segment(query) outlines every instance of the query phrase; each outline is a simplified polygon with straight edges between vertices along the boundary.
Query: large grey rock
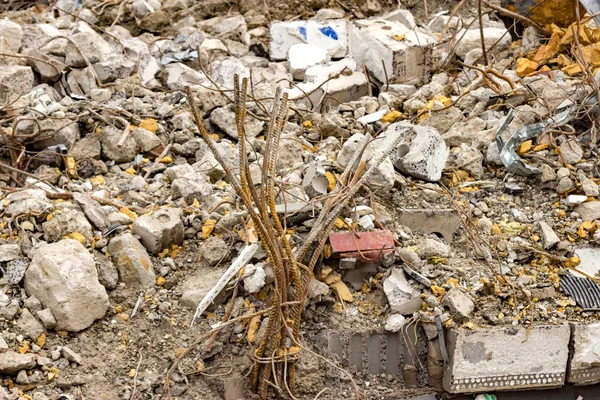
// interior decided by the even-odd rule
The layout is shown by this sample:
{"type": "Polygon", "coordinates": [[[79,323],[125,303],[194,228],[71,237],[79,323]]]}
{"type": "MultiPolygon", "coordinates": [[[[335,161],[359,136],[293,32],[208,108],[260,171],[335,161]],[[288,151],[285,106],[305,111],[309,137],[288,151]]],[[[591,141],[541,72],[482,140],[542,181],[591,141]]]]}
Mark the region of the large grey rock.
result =
{"type": "Polygon", "coordinates": [[[102,147],[99,135],[93,133],[89,134],[80,140],[75,143],[71,148],[69,154],[77,160],[92,159],[100,159],[101,151],[102,147]]]}
{"type": "Polygon", "coordinates": [[[25,66],[12,65],[10,66],[5,66],[0,69],[0,103],[6,104],[15,100],[22,96],[23,96],[30,92],[33,87],[34,81],[34,76],[31,67],[25,66]]]}
{"type": "Polygon", "coordinates": [[[200,247],[199,252],[201,259],[207,263],[212,266],[216,265],[225,260],[229,253],[229,248],[224,240],[215,236],[211,236],[204,241],[200,247]]]}
{"type": "Polygon", "coordinates": [[[20,25],[8,19],[2,19],[0,22],[0,37],[8,46],[8,51],[12,53],[18,53],[20,49],[22,41],[23,35],[23,31],[20,25]]]}
{"type": "Polygon", "coordinates": [[[582,159],[583,153],[582,149],[576,140],[570,139],[572,140],[567,140],[562,143],[559,148],[560,149],[560,153],[564,161],[569,164],[574,164],[578,162],[582,159]]]}
{"type": "Polygon", "coordinates": [[[45,239],[49,242],[55,242],[68,235],[76,232],[82,234],[86,240],[86,244],[90,243],[93,236],[92,227],[83,213],[75,209],[67,210],[51,219],[50,221],[43,223],[44,233],[45,239]]]}
{"type": "Polygon", "coordinates": [[[73,69],[67,76],[67,82],[73,94],[84,96],[89,96],[94,89],[98,89],[98,85],[94,74],[91,67],[87,67],[83,69],[73,69]]]}
{"type": "Polygon", "coordinates": [[[56,326],[56,321],[52,312],[50,309],[43,309],[43,310],[36,312],[36,315],[46,329],[54,329],[56,326]]]}
{"type": "Polygon", "coordinates": [[[34,368],[36,365],[36,359],[34,354],[22,354],[12,351],[8,351],[6,352],[0,353],[0,374],[12,375],[16,374],[22,370],[28,370],[34,368]]]}
{"type": "Polygon", "coordinates": [[[119,236],[115,237],[109,242],[108,249],[112,259],[119,272],[120,279],[127,284],[145,289],[153,286],[155,282],[155,274],[151,260],[144,247],[131,233],[127,232],[119,236]]]}
{"type": "Polygon", "coordinates": [[[183,241],[183,224],[181,218],[181,209],[177,208],[162,208],[149,215],[145,215],[138,218],[133,225],[133,233],[140,236],[142,244],[151,252],[156,254],[173,244],[181,244],[183,241]]]}
{"type": "Polygon", "coordinates": [[[196,71],[182,63],[172,63],[165,67],[162,74],[163,80],[166,86],[170,89],[183,89],[187,86],[198,82],[205,84],[210,85],[205,75],[201,72],[196,71]]]}
{"type": "Polygon", "coordinates": [[[229,57],[222,60],[217,60],[212,63],[212,77],[219,86],[224,89],[233,89],[234,77],[235,74],[239,75],[240,83],[243,78],[250,78],[250,69],[243,64],[237,57],[229,57]]]}
{"type": "Polygon", "coordinates": [[[65,69],[66,65],[56,58],[47,54],[36,48],[30,48],[24,50],[22,54],[34,58],[28,58],[27,61],[28,65],[33,68],[33,70],[40,74],[41,80],[43,82],[54,82],[60,78],[62,73],[65,69]]]}
{"type": "Polygon", "coordinates": [[[76,332],[88,327],[96,320],[103,317],[108,309],[109,301],[104,287],[99,283],[96,268],[93,258],[79,242],[70,239],[66,239],[56,243],[41,245],[35,252],[33,259],[25,275],[24,286],[28,295],[37,297],[45,308],[50,308],[57,322],[56,329],[76,332]]]}
{"type": "Polygon", "coordinates": [[[390,275],[384,280],[383,285],[384,292],[388,300],[392,312],[404,315],[411,314],[421,309],[422,303],[420,295],[420,291],[410,285],[401,269],[394,268],[391,271],[390,275]]]}
{"type": "Polygon", "coordinates": [[[452,329],[446,334],[446,346],[449,358],[444,371],[443,388],[450,393],[471,393],[502,390],[537,389],[559,387],[564,384],[569,353],[568,349],[570,336],[569,325],[536,325],[530,330],[525,326],[508,326],[500,328],[452,329]]]}
{"type": "MultiPolygon", "coordinates": [[[[236,127],[234,110],[229,106],[225,107],[221,107],[213,110],[210,116],[210,121],[230,137],[236,139],[238,138],[238,133],[236,127]]],[[[256,137],[262,132],[264,125],[264,121],[259,121],[247,115],[245,121],[245,132],[248,137],[256,137]]]]}
{"type": "Polygon", "coordinates": [[[399,122],[391,125],[386,131],[384,140],[389,147],[399,137],[400,139],[394,151],[391,152],[390,158],[396,168],[405,173],[417,178],[429,181],[438,181],[441,177],[442,171],[445,166],[449,154],[445,142],[434,128],[417,125],[413,125],[407,122],[399,122]]]}
{"type": "Polygon", "coordinates": [[[118,144],[123,134],[123,132],[111,126],[106,126],[102,128],[102,136],[101,140],[103,156],[118,163],[122,163],[132,161],[139,152],[140,148],[133,136],[128,135],[121,146],[119,148],[118,144]]]}
{"type": "MultiPolygon", "coordinates": [[[[67,119],[45,119],[39,122],[39,125],[33,121],[29,124],[19,124],[19,128],[25,128],[19,133],[30,134],[41,131],[44,132],[56,132],[46,139],[33,143],[33,147],[38,150],[45,150],[48,146],[64,145],[68,150],[72,147],[80,137],[80,132],[78,122],[67,119]]],[[[40,138],[45,136],[45,134],[41,133],[40,138]]]]}
{"type": "Polygon", "coordinates": [[[73,43],[69,42],[65,50],[65,64],[71,67],[78,68],[88,66],[83,56],[92,64],[105,60],[113,53],[110,44],[106,41],[97,33],[86,24],[81,23],[80,27],[82,31],[69,35],[70,39],[79,47],[80,53],[73,43]]]}

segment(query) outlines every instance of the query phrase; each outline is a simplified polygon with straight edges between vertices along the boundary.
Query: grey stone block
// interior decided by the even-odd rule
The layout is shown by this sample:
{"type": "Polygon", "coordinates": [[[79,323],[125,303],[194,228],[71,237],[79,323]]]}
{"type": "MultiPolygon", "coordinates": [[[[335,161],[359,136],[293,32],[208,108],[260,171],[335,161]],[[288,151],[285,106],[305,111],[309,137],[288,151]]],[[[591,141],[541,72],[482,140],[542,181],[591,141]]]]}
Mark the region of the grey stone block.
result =
{"type": "Polygon", "coordinates": [[[570,322],[571,334],[571,344],[570,348],[571,352],[569,359],[567,378],[567,382],[577,385],[582,385],[595,384],[600,382],[600,343],[597,341],[600,336],[600,322],[585,324],[584,323],[570,322]]]}

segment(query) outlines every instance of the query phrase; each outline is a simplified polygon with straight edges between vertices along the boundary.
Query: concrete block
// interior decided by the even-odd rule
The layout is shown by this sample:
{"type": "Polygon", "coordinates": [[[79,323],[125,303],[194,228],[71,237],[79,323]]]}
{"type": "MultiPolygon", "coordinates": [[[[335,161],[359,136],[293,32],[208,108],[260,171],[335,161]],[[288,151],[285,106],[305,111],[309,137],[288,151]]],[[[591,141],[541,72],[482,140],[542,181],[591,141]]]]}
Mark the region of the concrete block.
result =
{"type": "Polygon", "coordinates": [[[273,60],[286,60],[288,56],[288,52],[291,46],[303,43],[310,44],[326,50],[328,55],[332,58],[342,58],[346,56],[348,52],[348,22],[342,18],[337,20],[319,21],[312,20],[306,21],[276,21],[271,24],[270,31],[270,58],[273,60]]]}
{"type": "Polygon", "coordinates": [[[378,19],[355,21],[349,30],[350,55],[360,66],[364,63],[369,71],[381,82],[392,81],[399,83],[419,84],[427,81],[432,65],[431,55],[433,46],[436,42],[435,38],[418,29],[411,29],[398,22],[378,19]]]}
{"type": "Polygon", "coordinates": [[[290,68],[290,72],[295,80],[303,80],[306,69],[316,65],[322,64],[327,61],[328,55],[326,50],[317,46],[309,44],[295,44],[290,47],[288,57],[290,68]]]}
{"type": "Polygon", "coordinates": [[[149,216],[145,215],[138,218],[133,225],[133,233],[140,236],[142,244],[151,252],[156,254],[173,244],[181,244],[183,241],[183,224],[181,220],[181,210],[177,208],[164,208],[155,212],[149,216]]]}
{"type": "Polygon", "coordinates": [[[461,220],[456,210],[450,209],[400,209],[398,212],[398,218],[397,222],[402,225],[406,226],[412,230],[416,230],[424,233],[433,234],[441,234],[447,243],[452,243],[455,232],[461,227],[461,220]]]}
{"type": "Polygon", "coordinates": [[[494,390],[538,389],[559,387],[564,384],[568,357],[570,330],[567,324],[561,325],[535,325],[527,338],[527,326],[510,326],[506,327],[474,330],[460,329],[451,329],[446,336],[446,346],[449,356],[449,362],[445,365],[443,384],[444,390],[453,393],[470,393],[494,390]]]}
{"type": "Polygon", "coordinates": [[[600,343],[597,341],[600,336],[600,322],[596,322],[587,324],[574,322],[570,322],[571,334],[571,353],[569,361],[567,377],[567,382],[577,385],[585,385],[600,383],[600,343]]]}
{"type": "Polygon", "coordinates": [[[294,100],[298,105],[302,105],[309,110],[319,111],[337,107],[340,103],[344,103],[356,100],[368,94],[368,81],[364,73],[357,71],[357,63],[353,60],[348,58],[342,60],[333,62],[323,65],[319,65],[308,68],[305,72],[305,77],[304,82],[298,84],[291,88],[286,90],[290,100],[294,100]],[[337,100],[329,98],[325,99],[326,96],[333,97],[337,100]]]}

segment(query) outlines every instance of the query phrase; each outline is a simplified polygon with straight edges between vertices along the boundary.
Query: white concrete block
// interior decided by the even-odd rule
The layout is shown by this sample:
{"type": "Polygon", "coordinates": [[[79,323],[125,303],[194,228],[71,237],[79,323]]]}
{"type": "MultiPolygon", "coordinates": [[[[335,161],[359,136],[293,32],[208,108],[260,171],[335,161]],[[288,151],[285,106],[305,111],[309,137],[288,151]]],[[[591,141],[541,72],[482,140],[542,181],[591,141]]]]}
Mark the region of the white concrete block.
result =
{"type": "Polygon", "coordinates": [[[339,61],[331,62],[325,65],[319,65],[306,69],[304,82],[298,84],[291,88],[286,90],[290,100],[295,100],[297,104],[302,105],[311,110],[320,110],[323,102],[324,108],[328,108],[330,105],[336,107],[341,103],[353,101],[368,94],[368,82],[366,76],[361,72],[356,71],[357,67],[357,63],[353,60],[348,58],[339,61]],[[328,96],[337,99],[326,98],[328,96]]]}
{"type": "Polygon", "coordinates": [[[413,30],[398,22],[377,19],[355,21],[349,30],[350,56],[360,65],[365,64],[370,73],[382,83],[389,81],[401,83],[418,84],[427,81],[431,68],[431,62],[432,47],[436,43],[436,39],[417,28],[413,30]]]}
{"type": "Polygon", "coordinates": [[[286,60],[291,45],[304,43],[313,45],[324,49],[331,58],[342,58],[346,56],[348,51],[348,22],[342,18],[338,20],[318,21],[311,20],[307,21],[276,21],[271,24],[270,31],[271,40],[270,45],[270,56],[272,60],[286,60]]]}
{"type": "Polygon", "coordinates": [[[587,324],[582,323],[570,322],[571,332],[571,348],[572,353],[568,367],[567,382],[579,385],[595,384],[600,382],[600,343],[597,338],[600,337],[600,322],[596,322],[587,324]]]}
{"type": "Polygon", "coordinates": [[[405,26],[410,29],[416,29],[417,25],[414,17],[410,11],[405,9],[401,9],[390,12],[382,17],[382,18],[389,21],[399,22],[405,26]]]}
{"type": "Polygon", "coordinates": [[[559,387],[564,384],[569,353],[570,328],[566,323],[562,325],[535,325],[527,337],[527,326],[510,326],[495,328],[471,330],[465,329],[451,329],[446,336],[446,346],[450,360],[445,366],[443,382],[444,390],[453,393],[472,393],[490,391],[559,387]]]}
{"type": "Polygon", "coordinates": [[[328,59],[328,55],[326,50],[317,46],[309,44],[293,44],[289,50],[288,57],[290,68],[290,72],[295,80],[304,80],[305,70],[313,66],[325,63],[328,59]]]}
{"type": "MultiPolygon", "coordinates": [[[[486,50],[496,52],[508,49],[512,41],[511,37],[505,28],[484,28],[483,31],[486,50]]],[[[456,38],[460,40],[457,45],[455,51],[457,56],[464,60],[467,53],[476,48],[481,48],[481,35],[479,29],[472,29],[465,31],[463,30],[458,32],[456,38]]]]}

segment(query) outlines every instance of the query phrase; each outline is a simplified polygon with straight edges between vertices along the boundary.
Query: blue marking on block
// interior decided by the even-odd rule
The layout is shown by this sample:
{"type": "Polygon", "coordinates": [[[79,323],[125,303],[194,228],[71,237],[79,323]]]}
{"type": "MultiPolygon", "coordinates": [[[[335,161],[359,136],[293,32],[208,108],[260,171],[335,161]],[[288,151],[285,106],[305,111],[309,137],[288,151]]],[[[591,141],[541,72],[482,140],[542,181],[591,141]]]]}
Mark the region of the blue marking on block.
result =
{"type": "Polygon", "coordinates": [[[306,41],[307,37],[306,27],[299,27],[299,33],[303,36],[306,41]]]}
{"type": "Polygon", "coordinates": [[[329,37],[335,40],[338,40],[338,36],[336,32],[333,28],[329,26],[324,26],[326,27],[319,28],[320,32],[324,35],[329,37]]]}

